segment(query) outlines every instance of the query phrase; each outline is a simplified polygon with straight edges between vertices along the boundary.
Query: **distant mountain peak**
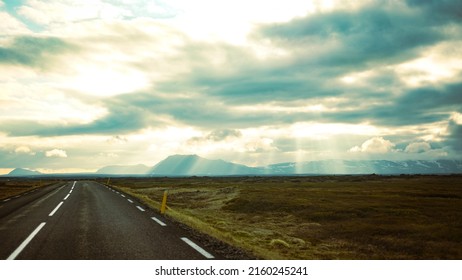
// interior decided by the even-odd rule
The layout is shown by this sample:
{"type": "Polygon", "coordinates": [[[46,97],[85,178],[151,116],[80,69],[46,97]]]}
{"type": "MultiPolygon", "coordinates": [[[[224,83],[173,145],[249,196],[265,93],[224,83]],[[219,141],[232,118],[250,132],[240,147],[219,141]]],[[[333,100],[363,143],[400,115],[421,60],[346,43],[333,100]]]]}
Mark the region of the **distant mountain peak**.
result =
{"type": "Polygon", "coordinates": [[[150,174],[155,175],[180,176],[201,175],[219,176],[224,175],[242,175],[257,174],[261,173],[259,169],[250,167],[221,160],[212,160],[204,158],[194,154],[190,155],[181,155],[177,154],[168,157],[154,166],[150,172],[150,174]]]}
{"type": "Polygon", "coordinates": [[[15,169],[8,173],[7,175],[10,176],[28,176],[41,175],[42,173],[38,171],[33,170],[26,168],[15,168],[15,169]]]}
{"type": "Polygon", "coordinates": [[[174,154],[176,155],[171,155],[166,158],[165,160],[170,159],[204,159],[204,158],[199,156],[195,154],[184,154],[186,155],[180,154],[174,154]]]}

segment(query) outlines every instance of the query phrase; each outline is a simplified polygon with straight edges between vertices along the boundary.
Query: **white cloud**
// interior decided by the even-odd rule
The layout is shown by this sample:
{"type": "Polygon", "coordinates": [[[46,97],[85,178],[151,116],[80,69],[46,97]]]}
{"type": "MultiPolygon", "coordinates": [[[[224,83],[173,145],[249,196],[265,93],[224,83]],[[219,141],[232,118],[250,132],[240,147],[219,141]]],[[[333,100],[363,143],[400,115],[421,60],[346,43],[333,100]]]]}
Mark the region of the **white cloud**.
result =
{"type": "Polygon", "coordinates": [[[462,70],[462,51],[455,51],[449,55],[446,53],[448,48],[456,50],[462,48],[462,43],[458,42],[459,43],[453,43],[449,46],[442,45],[429,50],[427,52],[424,56],[411,61],[407,61],[395,67],[395,71],[405,84],[412,87],[418,87],[430,83],[440,83],[443,81],[450,82],[458,79],[462,70]]]}
{"type": "Polygon", "coordinates": [[[355,146],[348,151],[353,152],[361,152],[365,153],[382,154],[392,152],[395,145],[392,142],[381,137],[375,137],[366,141],[360,146],[355,146]]]}
{"type": "Polygon", "coordinates": [[[15,153],[20,154],[24,154],[35,155],[36,153],[31,150],[28,146],[20,146],[15,149],[15,153]]]}
{"type": "Polygon", "coordinates": [[[458,112],[455,112],[451,114],[451,116],[450,120],[454,121],[456,124],[461,125],[462,125],[462,114],[458,112]]]}
{"type": "Polygon", "coordinates": [[[243,0],[227,1],[203,0],[192,1],[188,0],[173,0],[168,2],[179,11],[176,17],[168,21],[170,24],[183,31],[195,39],[205,40],[225,41],[237,44],[241,44],[246,42],[247,36],[254,26],[259,23],[270,22],[280,22],[289,20],[294,17],[306,15],[309,11],[313,11],[313,4],[308,1],[291,0],[281,1],[254,0],[252,1],[243,0]]]}
{"type": "Polygon", "coordinates": [[[51,28],[50,32],[57,36],[65,36],[68,41],[78,46],[79,50],[69,55],[63,53],[62,58],[68,60],[65,65],[49,74],[47,78],[57,87],[79,92],[89,96],[105,97],[145,90],[154,84],[179,73],[190,70],[189,61],[178,59],[178,51],[185,43],[185,35],[152,19],[141,18],[128,21],[115,20],[111,21],[95,21],[81,22],[70,25],[65,25],[51,28]]]}
{"type": "Polygon", "coordinates": [[[59,149],[52,149],[54,150],[46,151],[45,153],[46,157],[55,157],[66,158],[67,156],[67,155],[66,151],[59,149]]]}
{"type": "Polygon", "coordinates": [[[102,4],[101,1],[77,1],[73,0],[53,1],[30,0],[18,9],[18,14],[25,17],[34,22],[45,25],[57,23],[71,22],[98,18],[102,4]]]}
{"type": "Polygon", "coordinates": [[[431,147],[429,143],[425,142],[420,142],[416,143],[412,143],[408,145],[405,149],[405,152],[410,153],[422,153],[427,152],[431,150],[431,147]]]}
{"type": "Polygon", "coordinates": [[[27,26],[17,19],[6,12],[0,12],[0,34],[5,35],[14,35],[21,34],[30,33],[30,31],[27,27],[27,26]]]}
{"type": "Polygon", "coordinates": [[[100,104],[87,104],[78,99],[72,93],[67,94],[53,85],[43,83],[39,81],[33,82],[33,76],[24,75],[20,70],[13,68],[0,69],[0,74],[4,74],[3,78],[8,79],[7,82],[2,82],[0,77],[0,86],[2,89],[2,95],[0,98],[0,104],[3,108],[0,112],[0,118],[11,120],[19,119],[24,120],[53,121],[63,123],[88,123],[107,114],[106,109],[98,106],[100,104]],[[23,84],[19,81],[14,81],[15,77],[19,79],[30,79],[30,84],[23,84]]]}

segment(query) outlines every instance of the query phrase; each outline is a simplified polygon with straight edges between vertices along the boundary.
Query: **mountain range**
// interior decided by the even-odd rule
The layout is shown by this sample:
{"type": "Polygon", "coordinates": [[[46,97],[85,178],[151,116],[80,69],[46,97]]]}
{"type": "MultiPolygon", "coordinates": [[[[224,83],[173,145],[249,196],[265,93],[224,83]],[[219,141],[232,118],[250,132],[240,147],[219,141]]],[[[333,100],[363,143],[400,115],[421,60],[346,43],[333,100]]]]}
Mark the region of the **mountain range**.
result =
{"type": "MultiPolygon", "coordinates": [[[[462,160],[436,160],[432,161],[426,160],[391,161],[387,160],[331,160],[281,163],[260,167],[251,167],[222,160],[211,160],[195,155],[174,155],[168,157],[160,162],[143,174],[151,176],[190,176],[194,175],[211,176],[242,175],[285,175],[308,174],[370,174],[374,173],[379,174],[443,174],[462,173],[462,160]]],[[[147,168],[140,168],[139,173],[131,172],[131,174],[140,174],[147,168]]],[[[98,169],[98,174],[103,174],[102,170],[108,170],[107,168],[98,169]]],[[[124,174],[122,173],[105,173],[108,174],[124,174]]]]}
{"type": "MultiPolygon", "coordinates": [[[[315,161],[279,163],[261,167],[249,167],[245,165],[219,160],[212,160],[200,157],[196,155],[172,155],[158,163],[147,172],[145,174],[149,176],[190,176],[194,175],[203,176],[251,175],[286,175],[309,174],[370,174],[374,173],[379,174],[447,174],[462,173],[462,160],[436,160],[432,161],[426,160],[391,161],[387,160],[333,160],[315,161]]],[[[132,172],[131,174],[142,174],[143,168],[137,173],[132,172]]],[[[104,168],[97,171],[101,175],[104,168]]],[[[113,174],[124,174],[122,173],[110,173],[113,174]]]]}
{"type": "MultiPolygon", "coordinates": [[[[251,167],[222,160],[211,160],[195,155],[172,155],[161,161],[152,167],[141,164],[137,165],[113,165],[104,167],[96,171],[96,175],[126,175],[149,176],[221,176],[244,175],[290,175],[311,174],[315,175],[328,174],[411,174],[462,174],[462,160],[413,160],[401,161],[379,160],[332,160],[278,163],[261,167],[251,167]]],[[[26,169],[17,168],[6,176],[26,176],[41,175],[42,173],[26,169]]]]}
{"type": "Polygon", "coordinates": [[[134,174],[132,175],[139,174],[137,175],[144,174],[149,174],[151,169],[152,168],[142,164],[137,164],[139,165],[116,165],[106,166],[97,170],[96,173],[99,174],[134,174]]]}

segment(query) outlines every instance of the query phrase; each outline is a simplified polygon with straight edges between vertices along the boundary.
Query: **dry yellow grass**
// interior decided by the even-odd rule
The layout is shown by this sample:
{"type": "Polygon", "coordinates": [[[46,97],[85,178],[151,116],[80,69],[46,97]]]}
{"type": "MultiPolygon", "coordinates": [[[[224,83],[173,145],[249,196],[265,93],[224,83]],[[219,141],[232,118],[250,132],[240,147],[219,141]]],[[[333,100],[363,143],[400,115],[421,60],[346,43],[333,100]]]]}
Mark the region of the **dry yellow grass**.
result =
{"type": "Polygon", "coordinates": [[[123,190],[138,197],[154,208],[159,209],[164,189],[169,189],[168,210],[167,215],[212,236],[244,249],[263,259],[462,259],[462,176],[399,176],[393,177],[371,176],[327,176],[322,177],[283,177],[179,178],[117,179],[112,182],[123,190]]]}
{"type": "Polygon", "coordinates": [[[12,179],[11,177],[6,179],[0,179],[0,200],[3,199],[21,194],[27,192],[36,188],[39,188],[46,185],[50,183],[50,182],[38,179],[30,179],[16,178],[12,179]]]}

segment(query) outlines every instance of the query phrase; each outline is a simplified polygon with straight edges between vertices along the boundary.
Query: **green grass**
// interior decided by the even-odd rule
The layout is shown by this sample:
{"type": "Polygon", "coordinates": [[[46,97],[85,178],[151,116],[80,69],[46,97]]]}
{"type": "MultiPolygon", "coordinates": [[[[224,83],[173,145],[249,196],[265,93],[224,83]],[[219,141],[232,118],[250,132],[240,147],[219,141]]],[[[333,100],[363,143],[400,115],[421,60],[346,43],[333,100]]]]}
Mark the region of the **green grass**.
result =
{"type": "Polygon", "coordinates": [[[245,177],[215,178],[202,177],[180,178],[114,179],[113,184],[147,202],[152,208],[159,209],[164,189],[169,189],[167,214],[176,219],[197,229],[250,252],[263,259],[462,259],[462,176],[321,176],[316,177],[245,177]]]}

